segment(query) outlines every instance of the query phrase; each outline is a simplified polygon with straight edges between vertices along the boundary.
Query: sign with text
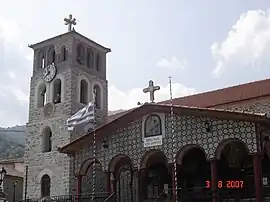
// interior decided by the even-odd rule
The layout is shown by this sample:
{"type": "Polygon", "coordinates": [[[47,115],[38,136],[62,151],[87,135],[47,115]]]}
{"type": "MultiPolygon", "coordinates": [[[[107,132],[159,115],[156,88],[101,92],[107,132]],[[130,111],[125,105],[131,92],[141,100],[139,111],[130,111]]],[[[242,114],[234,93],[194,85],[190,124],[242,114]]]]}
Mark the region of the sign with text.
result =
{"type": "Polygon", "coordinates": [[[158,135],[160,136],[156,136],[148,137],[144,138],[144,147],[147,147],[158,146],[162,145],[162,135],[158,135]]]}

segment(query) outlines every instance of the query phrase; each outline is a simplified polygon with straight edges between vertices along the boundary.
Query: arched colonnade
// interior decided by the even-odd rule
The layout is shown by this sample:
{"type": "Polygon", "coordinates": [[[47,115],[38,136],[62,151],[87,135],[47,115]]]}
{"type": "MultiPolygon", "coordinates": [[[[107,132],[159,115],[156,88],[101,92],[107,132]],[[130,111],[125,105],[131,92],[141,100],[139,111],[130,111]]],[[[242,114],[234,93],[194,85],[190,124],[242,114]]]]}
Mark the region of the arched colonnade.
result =
{"type": "Polygon", "coordinates": [[[116,192],[119,201],[142,201],[149,199],[157,198],[164,194],[164,197],[180,198],[184,201],[185,197],[190,197],[196,195],[195,193],[203,193],[205,197],[209,192],[214,201],[220,190],[227,190],[226,195],[229,197],[252,198],[256,198],[257,201],[261,201],[262,195],[262,187],[261,183],[262,175],[262,167],[261,163],[262,155],[258,153],[251,154],[245,143],[238,139],[228,139],[221,142],[218,146],[215,152],[215,157],[211,159],[207,159],[205,150],[201,147],[195,144],[188,144],[179,149],[175,156],[176,164],[169,162],[167,157],[162,150],[153,149],[145,152],[140,161],[139,167],[136,167],[130,157],[124,154],[118,154],[111,159],[107,168],[102,167],[101,163],[96,159],[88,159],[82,163],[77,174],[77,194],[81,194],[84,186],[83,179],[90,169],[89,175],[93,173],[93,164],[103,173],[102,177],[104,188],[98,191],[111,192],[116,192]]]}

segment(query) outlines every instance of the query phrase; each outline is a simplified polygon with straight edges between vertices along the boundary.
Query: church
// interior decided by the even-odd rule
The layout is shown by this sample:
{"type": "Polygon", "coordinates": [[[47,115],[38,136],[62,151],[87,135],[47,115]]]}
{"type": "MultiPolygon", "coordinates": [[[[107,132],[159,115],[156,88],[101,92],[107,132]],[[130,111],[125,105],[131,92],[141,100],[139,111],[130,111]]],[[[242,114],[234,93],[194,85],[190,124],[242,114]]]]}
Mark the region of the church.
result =
{"type": "Polygon", "coordinates": [[[108,117],[108,84],[106,72],[106,56],[111,50],[91,40],[72,29],[72,25],[76,25],[76,19],[71,16],[65,20],[69,32],[29,46],[34,52],[33,71],[31,79],[30,91],[29,118],[27,125],[28,133],[26,138],[25,161],[25,179],[27,198],[34,201],[43,197],[50,197],[56,200],[66,200],[71,199],[89,201],[125,202],[184,201],[252,201],[263,202],[270,194],[270,158],[270,120],[268,116],[270,109],[270,79],[245,84],[209,92],[169,100],[154,104],[154,91],[159,89],[151,80],[148,87],[141,91],[150,94],[150,102],[129,110],[108,117]],[[68,132],[65,121],[93,99],[93,92],[95,92],[96,116],[98,122],[95,129],[86,134],[81,131],[68,132]]]}

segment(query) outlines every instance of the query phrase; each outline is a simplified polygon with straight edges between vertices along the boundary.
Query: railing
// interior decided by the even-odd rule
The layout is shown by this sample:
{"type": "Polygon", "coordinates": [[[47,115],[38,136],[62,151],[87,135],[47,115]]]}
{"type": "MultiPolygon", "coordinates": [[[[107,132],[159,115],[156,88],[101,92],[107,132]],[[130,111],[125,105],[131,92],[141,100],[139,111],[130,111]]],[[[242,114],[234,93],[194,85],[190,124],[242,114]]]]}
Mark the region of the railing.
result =
{"type": "Polygon", "coordinates": [[[77,195],[66,195],[52,196],[37,198],[23,200],[17,201],[20,202],[103,202],[108,198],[109,194],[110,193],[105,192],[102,192],[98,193],[88,193],[77,195]]]}
{"type": "MultiPolygon", "coordinates": [[[[256,201],[255,198],[255,192],[254,194],[255,189],[249,190],[251,189],[244,188],[240,190],[241,189],[220,189],[215,192],[211,191],[210,189],[202,188],[195,188],[191,189],[177,189],[177,197],[178,201],[185,202],[212,202],[214,197],[219,201],[226,202],[232,202],[230,201],[237,202],[252,202],[256,201]]],[[[176,189],[164,189],[155,199],[154,197],[148,198],[152,201],[155,202],[163,202],[172,201],[173,197],[173,193],[176,189]]]]}
{"type": "Polygon", "coordinates": [[[117,202],[117,196],[115,192],[111,194],[104,202],[117,202]]]}

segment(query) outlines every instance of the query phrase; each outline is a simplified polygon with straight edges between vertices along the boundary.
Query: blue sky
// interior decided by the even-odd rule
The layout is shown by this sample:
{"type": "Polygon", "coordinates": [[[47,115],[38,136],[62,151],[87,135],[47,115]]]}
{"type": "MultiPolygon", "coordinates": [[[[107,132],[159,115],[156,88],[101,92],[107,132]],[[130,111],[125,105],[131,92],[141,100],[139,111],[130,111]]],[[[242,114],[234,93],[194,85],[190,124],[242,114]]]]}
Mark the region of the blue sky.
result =
{"type": "Polygon", "coordinates": [[[61,0],[55,1],[47,0],[46,4],[40,0],[0,0],[0,103],[0,126],[8,126],[26,123],[28,114],[29,79],[31,75],[32,63],[32,51],[26,46],[51,37],[66,32],[67,28],[62,20],[71,13],[77,20],[76,31],[112,49],[112,53],[108,54],[109,110],[125,109],[135,106],[138,101],[148,101],[148,96],[142,93],[142,88],[146,87],[150,79],[162,87],[156,95],[157,101],[169,98],[168,79],[169,74],[173,77],[173,93],[176,97],[270,77],[270,18],[269,13],[270,1],[262,0],[232,0],[222,1],[210,0],[198,1],[192,0],[188,1],[174,0],[167,1],[155,0],[135,0],[116,0],[112,1],[98,0],[61,0]]]}

